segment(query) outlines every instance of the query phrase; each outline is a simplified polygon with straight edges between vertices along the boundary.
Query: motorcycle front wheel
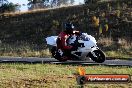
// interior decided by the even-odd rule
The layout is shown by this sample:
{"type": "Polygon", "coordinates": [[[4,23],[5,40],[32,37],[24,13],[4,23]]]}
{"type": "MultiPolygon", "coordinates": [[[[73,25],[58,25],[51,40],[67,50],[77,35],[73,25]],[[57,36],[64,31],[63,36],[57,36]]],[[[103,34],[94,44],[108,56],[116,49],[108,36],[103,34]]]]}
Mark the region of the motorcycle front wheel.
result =
{"type": "Polygon", "coordinates": [[[89,53],[89,57],[94,61],[98,63],[103,63],[105,60],[105,54],[103,52],[103,50],[102,52],[99,48],[98,50],[95,50],[91,53],[89,53]]]}

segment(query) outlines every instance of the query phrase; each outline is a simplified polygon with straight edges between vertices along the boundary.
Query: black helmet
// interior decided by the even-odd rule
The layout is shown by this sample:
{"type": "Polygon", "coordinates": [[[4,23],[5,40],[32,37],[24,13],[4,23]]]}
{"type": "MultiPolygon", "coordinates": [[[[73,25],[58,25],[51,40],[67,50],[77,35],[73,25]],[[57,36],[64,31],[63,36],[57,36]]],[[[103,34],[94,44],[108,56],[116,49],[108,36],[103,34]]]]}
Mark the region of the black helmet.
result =
{"type": "Polygon", "coordinates": [[[65,27],[66,32],[71,33],[72,33],[72,32],[74,28],[73,24],[71,23],[67,23],[66,22],[65,27]]]}

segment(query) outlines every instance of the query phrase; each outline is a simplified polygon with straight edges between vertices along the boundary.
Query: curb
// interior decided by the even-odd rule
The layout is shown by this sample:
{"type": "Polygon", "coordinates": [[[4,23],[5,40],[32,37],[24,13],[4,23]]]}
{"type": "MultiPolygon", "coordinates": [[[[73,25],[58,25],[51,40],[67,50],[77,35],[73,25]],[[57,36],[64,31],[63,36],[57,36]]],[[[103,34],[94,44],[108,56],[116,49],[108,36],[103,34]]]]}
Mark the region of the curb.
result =
{"type": "MultiPolygon", "coordinates": [[[[132,61],[132,58],[126,58],[114,57],[106,57],[106,60],[127,60],[132,61]]],[[[0,58],[22,58],[20,59],[27,58],[50,58],[48,57],[16,57],[10,56],[12,57],[8,56],[0,56],[0,58]]]]}
{"type": "Polygon", "coordinates": [[[74,65],[72,64],[77,65],[91,66],[112,66],[110,67],[115,66],[123,66],[132,67],[132,65],[118,64],[111,64],[97,63],[79,63],[75,62],[77,63],[71,62],[71,63],[57,62],[51,62],[45,61],[47,62],[37,61],[32,62],[26,61],[0,61],[0,63],[17,63],[30,64],[39,64],[37,63],[42,64],[47,64],[45,63],[50,64],[54,64],[58,65],[56,64],[67,65],[74,65]]]}

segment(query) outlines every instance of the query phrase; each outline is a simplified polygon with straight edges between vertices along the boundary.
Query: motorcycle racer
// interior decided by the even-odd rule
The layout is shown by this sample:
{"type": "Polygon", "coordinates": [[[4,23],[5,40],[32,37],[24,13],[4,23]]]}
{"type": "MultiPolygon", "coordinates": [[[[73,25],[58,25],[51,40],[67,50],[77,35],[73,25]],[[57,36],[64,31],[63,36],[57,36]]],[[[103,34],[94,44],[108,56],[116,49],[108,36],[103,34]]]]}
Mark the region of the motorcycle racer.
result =
{"type": "Polygon", "coordinates": [[[78,60],[84,61],[85,60],[89,60],[89,58],[98,63],[103,63],[105,61],[105,57],[106,57],[103,51],[97,47],[97,43],[95,39],[95,38],[90,35],[89,35],[86,33],[80,33],[76,31],[73,30],[73,26],[70,26],[73,24],[68,24],[70,23],[66,24],[65,25],[65,31],[62,32],[58,35],[60,36],[54,36],[48,37],[46,38],[47,44],[51,45],[52,46],[51,53],[53,57],[59,61],[75,60],[79,61],[78,60]]]}
{"type": "Polygon", "coordinates": [[[72,51],[77,50],[77,46],[72,46],[68,44],[68,40],[70,37],[72,35],[76,33],[77,34],[79,34],[79,31],[74,31],[74,29],[73,31],[74,27],[72,23],[66,23],[65,26],[65,31],[61,32],[58,36],[57,41],[57,48],[62,50],[64,54],[64,56],[68,56],[67,55],[69,56],[71,52],[72,51]]]}

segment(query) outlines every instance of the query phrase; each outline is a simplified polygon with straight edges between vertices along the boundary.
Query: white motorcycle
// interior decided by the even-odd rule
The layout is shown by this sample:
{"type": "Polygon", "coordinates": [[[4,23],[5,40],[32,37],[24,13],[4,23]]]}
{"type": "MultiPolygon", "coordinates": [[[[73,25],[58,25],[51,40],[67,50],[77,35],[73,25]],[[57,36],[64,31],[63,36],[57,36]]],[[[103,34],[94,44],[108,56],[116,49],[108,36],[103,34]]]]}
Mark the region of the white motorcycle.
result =
{"type": "MultiPolygon", "coordinates": [[[[80,36],[74,35],[71,36],[68,40],[69,45],[73,45],[79,48],[75,51],[71,51],[71,55],[65,57],[69,57],[69,60],[83,60],[81,61],[87,60],[87,58],[89,59],[90,58],[94,61],[98,63],[103,63],[105,60],[105,55],[103,51],[97,47],[96,41],[95,38],[90,35],[89,35],[86,33],[82,33],[80,36]]],[[[57,36],[50,36],[52,37],[48,37],[46,38],[47,44],[48,44],[52,46],[53,46],[51,50],[52,56],[56,59],[60,61],[67,61],[63,59],[64,55],[62,51],[63,50],[57,49],[56,39],[57,41],[57,36]]]]}

